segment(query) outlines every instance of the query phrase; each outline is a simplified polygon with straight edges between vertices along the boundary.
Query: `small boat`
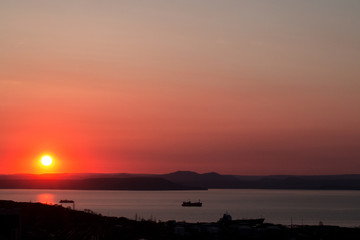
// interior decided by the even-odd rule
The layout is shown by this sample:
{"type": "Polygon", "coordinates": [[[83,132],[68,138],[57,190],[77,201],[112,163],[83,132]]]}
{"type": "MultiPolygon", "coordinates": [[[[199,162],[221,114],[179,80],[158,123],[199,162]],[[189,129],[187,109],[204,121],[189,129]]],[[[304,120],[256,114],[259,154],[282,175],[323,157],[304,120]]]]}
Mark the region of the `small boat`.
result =
{"type": "Polygon", "coordinates": [[[202,207],[202,202],[200,202],[200,199],[198,202],[184,201],[182,204],[183,207],[202,207]]]}
{"type": "Polygon", "coordinates": [[[60,200],[59,203],[74,203],[74,201],[72,200],[60,200]]]}

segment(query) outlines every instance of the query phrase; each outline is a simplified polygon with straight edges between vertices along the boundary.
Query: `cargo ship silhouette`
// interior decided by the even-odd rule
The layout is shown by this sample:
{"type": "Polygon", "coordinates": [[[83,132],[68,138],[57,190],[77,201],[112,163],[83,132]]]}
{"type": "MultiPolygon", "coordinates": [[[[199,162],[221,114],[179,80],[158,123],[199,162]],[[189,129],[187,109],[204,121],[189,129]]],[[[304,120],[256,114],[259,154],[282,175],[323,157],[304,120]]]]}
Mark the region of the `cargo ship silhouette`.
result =
{"type": "Polygon", "coordinates": [[[184,201],[182,204],[183,207],[202,207],[202,202],[200,202],[200,199],[198,202],[184,201]]]}

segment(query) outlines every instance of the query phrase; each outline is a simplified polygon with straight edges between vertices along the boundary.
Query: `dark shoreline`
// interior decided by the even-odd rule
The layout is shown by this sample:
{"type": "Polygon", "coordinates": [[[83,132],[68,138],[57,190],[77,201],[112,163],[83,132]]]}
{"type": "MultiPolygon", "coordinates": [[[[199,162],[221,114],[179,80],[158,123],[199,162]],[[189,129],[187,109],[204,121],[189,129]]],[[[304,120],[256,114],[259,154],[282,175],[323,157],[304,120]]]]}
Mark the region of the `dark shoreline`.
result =
{"type": "Polygon", "coordinates": [[[318,225],[314,226],[288,226],[277,224],[266,223],[260,224],[246,224],[233,221],[226,221],[207,223],[191,223],[171,221],[164,222],[152,220],[133,220],[122,217],[108,217],[94,213],[90,210],[81,211],[65,208],[59,205],[47,205],[39,203],[16,202],[12,201],[0,200],[0,239],[35,239],[39,240],[46,239],[87,239],[91,240],[110,239],[223,239],[276,239],[280,240],[297,239],[360,239],[360,228],[318,225]]]}

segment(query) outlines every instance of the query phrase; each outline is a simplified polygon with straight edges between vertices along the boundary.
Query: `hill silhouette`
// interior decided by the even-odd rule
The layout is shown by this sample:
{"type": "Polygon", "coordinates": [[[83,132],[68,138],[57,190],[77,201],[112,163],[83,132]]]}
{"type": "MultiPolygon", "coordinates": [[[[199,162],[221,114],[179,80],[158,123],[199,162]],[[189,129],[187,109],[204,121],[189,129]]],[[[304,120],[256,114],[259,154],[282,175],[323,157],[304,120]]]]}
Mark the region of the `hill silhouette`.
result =
{"type": "Polygon", "coordinates": [[[0,188],[5,189],[59,189],[82,190],[206,190],[203,188],[198,188],[191,186],[187,186],[174,183],[162,178],[150,177],[132,177],[128,178],[95,178],[71,180],[51,179],[4,179],[0,181],[0,188]]]}
{"type": "Polygon", "coordinates": [[[340,190],[360,190],[360,174],[344,175],[295,176],[291,175],[256,176],[224,175],[214,172],[200,174],[192,171],[178,171],[167,174],[140,174],[118,173],[104,174],[106,173],[54,174],[47,174],[35,175],[27,174],[5,175],[0,175],[0,188],[12,188],[17,189],[21,188],[30,189],[73,189],[96,190],[195,190],[218,189],[309,189],[340,190]]]}

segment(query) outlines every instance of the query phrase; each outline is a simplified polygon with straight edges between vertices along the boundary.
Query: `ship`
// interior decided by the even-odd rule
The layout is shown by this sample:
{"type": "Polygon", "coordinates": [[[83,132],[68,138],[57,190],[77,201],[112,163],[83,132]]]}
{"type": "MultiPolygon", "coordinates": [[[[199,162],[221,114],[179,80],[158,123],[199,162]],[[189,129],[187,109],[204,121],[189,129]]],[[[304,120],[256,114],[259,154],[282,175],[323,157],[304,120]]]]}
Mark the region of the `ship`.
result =
{"type": "Polygon", "coordinates": [[[182,204],[183,207],[202,207],[202,202],[200,202],[200,199],[198,202],[184,201],[182,204]]]}
{"type": "Polygon", "coordinates": [[[71,200],[63,199],[65,200],[60,200],[59,203],[63,203],[66,204],[64,203],[68,204],[72,204],[73,206],[73,210],[75,210],[75,201],[71,200]]]}
{"type": "Polygon", "coordinates": [[[222,218],[220,218],[218,222],[221,223],[228,224],[232,223],[231,224],[245,225],[250,226],[261,225],[263,224],[265,219],[263,218],[245,219],[247,218],[241,219],[232,220],[231,214],[225,213],[222,218]]]}

